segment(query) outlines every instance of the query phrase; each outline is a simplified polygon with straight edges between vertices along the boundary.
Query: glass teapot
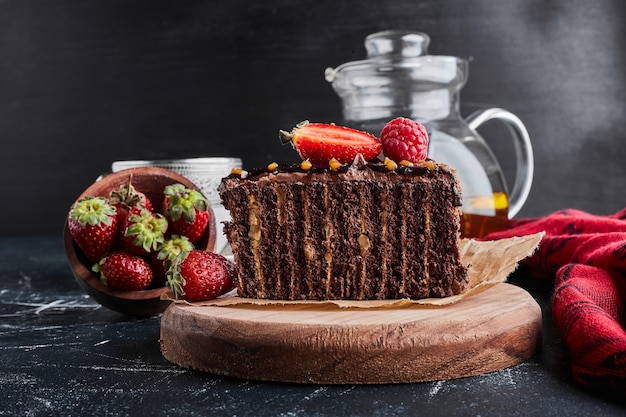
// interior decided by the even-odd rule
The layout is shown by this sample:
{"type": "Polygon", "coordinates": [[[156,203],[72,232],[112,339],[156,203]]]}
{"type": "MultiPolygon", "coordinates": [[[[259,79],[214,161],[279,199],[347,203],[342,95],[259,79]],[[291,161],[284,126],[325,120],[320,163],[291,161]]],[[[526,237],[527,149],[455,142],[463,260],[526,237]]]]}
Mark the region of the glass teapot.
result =
{"type": "Polygon", "coordinates": [[[477,111],[464,120],[460,114],[460,91],[468,77],[468,61],[457,57],[428,55],[427,50],[430,40],[426,33],[403,31],[385,31],[369,35],[365,40],[367,59],[343,64],[335,68],[327,68],[324,74],[342,101],[344,121],[346,125],[378,135],[387,121],[399,116],[408,117],[423,123],[429,132],[430,141],[428,156],[438,162],[445,163],[456,169],[462,189],[464,218],[462,232],[464,236],[479,237],[505,227],[507,219],[518,213],[527,199],[532,184],[534,165],[532,147],[527,130],[519,118],[504,109],[492,108],[477,111]],[[483,123],[493,119],[506,123],[512,135],[516,157],[516,174],[512,192],[508,191],[502,170],[492,151],[477,130],[483,123]]]}

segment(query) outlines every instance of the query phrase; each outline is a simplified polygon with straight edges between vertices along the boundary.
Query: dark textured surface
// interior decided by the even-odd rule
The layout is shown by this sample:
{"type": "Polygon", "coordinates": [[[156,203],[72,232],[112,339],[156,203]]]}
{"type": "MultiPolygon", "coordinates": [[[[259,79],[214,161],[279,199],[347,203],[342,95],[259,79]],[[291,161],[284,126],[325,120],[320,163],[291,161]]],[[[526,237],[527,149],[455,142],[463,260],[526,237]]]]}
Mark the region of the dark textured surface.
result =
{"type": "MultiPolygon", "coordinates": [[[[0,136],[3,146],[0,156],[0,183],[5,194],[12,193],[19,204],[3,205],[0,227],[4,234],[60,233],[64,215],[75,197],[116,159],[157,158],[221,155],[241,156],[248,167],[295,160],[296,154],[277,140],[278,129],[288,129],[302,120],[337,121],[341,118],[339,100],[323,76],[325,68],[365,57],[363,39],[368,34],[393,27],[422,30],[432,36],[431,53],[471,58],[469,82],[462,92],[462,109],[465,116],[477,108],[499,106],[514,112],[527,124],[536,152],[536,177],[529,201],[519,216],[536,216],[569,206],[602,214],[622,209],[625,199],[615,191],[623,186],[625,146],[626,49],[622,46],[626,33],[626,3],[621,0],[561,1],[520,0],[513,2],[438,0],[384,2],[344,0],[330,2],[273,0],[260,2],[233,0],[228,2],[144,0],[123,1],[33,0],[0,0],[0,136]],[[32,216],[27,225],[12,221],[17,215],[32,216]]],[[[515,170],[509,161],[513,146],[501,138],[507,133],[496,124],[486,126],[484,133],[511,175],[515,170]]]]}
{"type": "Polygon", "coordinates": [[[624,406],[582,390],[570,381],[562,342],[556,335],[547,305],[549,285],[543,282],[529,281],[520,274],[515,281],[527,287],[540,303],[544,316],[544,334],[541,353],[530,361],[502,371],[476,377],[428,383],[366,386],[343,385],[338,386],[267,383],[226,378],[183,369],[166,361],[159,350],[159,318],[133,319],[100,307],[80,291],[69,270],[60,239],[55,237],[9,238],[0,238],[0,369],[1,415],[54,416],[58,415],[181,416],[368,416],[557,416],[623,416],[626,410],[624,406]]]}

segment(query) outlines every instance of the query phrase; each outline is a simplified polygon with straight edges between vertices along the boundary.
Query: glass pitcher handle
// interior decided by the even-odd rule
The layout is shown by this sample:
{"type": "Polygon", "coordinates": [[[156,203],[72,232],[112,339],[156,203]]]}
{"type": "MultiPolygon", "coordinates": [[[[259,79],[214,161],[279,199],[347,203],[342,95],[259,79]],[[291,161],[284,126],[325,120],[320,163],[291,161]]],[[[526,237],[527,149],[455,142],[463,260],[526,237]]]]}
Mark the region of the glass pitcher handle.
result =
{"type": "Polygon", "coordinates": [[[514,184],[509,196],[510,203],[509,212],[509,218],[514,217],[520,210],[524,204],[529,194],[531,188],[534,172],[534,160],[532,147],[527,129],[518,117],[506,110],[499,108],[491,108],[477,111],[470,115],[466,120],[471,130],[475,132],[482,124],[493,119],[499,120],[505,124],[511,132],[514,140],[514,147],[516,155],[516,174],[514,184]]]}

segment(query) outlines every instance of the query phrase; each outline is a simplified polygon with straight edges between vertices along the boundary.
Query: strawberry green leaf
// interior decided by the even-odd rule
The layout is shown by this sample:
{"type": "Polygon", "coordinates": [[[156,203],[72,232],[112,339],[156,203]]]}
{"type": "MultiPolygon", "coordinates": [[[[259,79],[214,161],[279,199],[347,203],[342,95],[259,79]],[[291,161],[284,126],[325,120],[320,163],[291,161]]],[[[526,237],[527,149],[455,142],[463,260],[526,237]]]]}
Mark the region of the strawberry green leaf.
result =
{"type": "Polygon", "coordinates": [[[181,217],[190,223],[195,222],[196,210],[203,212],[208,210],[209,204],[207,198],[200,192],[196,190],[187,188],[181,184],[175,184],[166,187],[164,190],[165,197],[169,200],[166,208],[164,214],[169,217],[174,221],[178,221],[181,217]]]}
{"type": "Polygon", "coordinates": [[[112,224],[112,218],[116,213],[116,208],[110,204],[106,198],[98,197],[86,196],[77,201],[71,208],[70,213],[70,218],[83,226],[89,225],[94,226],[102,224],[109,226],[112,224]]]}

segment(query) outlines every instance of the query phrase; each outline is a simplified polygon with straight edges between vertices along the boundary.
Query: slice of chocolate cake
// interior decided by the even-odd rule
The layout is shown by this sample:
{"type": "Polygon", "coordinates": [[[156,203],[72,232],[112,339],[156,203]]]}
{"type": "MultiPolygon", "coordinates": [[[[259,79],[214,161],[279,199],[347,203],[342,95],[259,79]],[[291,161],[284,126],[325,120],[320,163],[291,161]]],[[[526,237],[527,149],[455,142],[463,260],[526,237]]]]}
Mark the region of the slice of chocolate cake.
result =
{"type": "Polygon", "coordinates": [[[330,299],[351,299],[355,300],[442,297],[461,293],[467,284],[467,270],[460,260],[458,245],[461,211],[461,193],[454,171],[447,166],[428,160],[408,166],[400,166],[390,161],[365,162],[358,157],[353,164],[324,169],[303,167],[305,165],[281,166],[271,165],[266,169],[253,172],[235,172],[221,181],[220,194],[223,204],[230,212],[232,221],[225,223],[225,231],[235,257],[238,293],[240,297],[294,300],[301,299],[325,300],[330,299]]]}

